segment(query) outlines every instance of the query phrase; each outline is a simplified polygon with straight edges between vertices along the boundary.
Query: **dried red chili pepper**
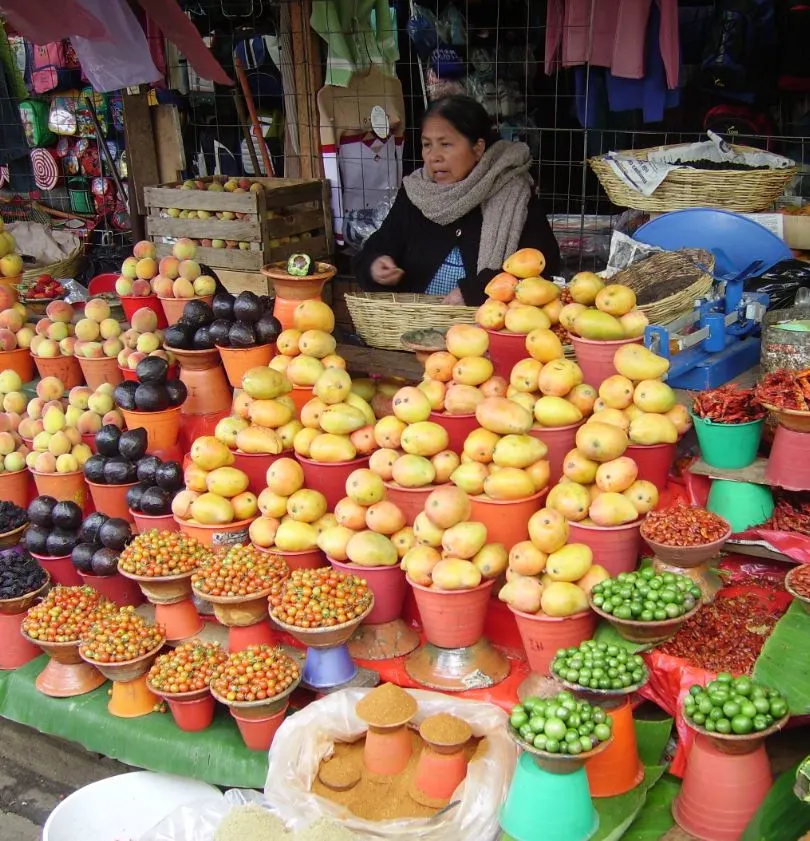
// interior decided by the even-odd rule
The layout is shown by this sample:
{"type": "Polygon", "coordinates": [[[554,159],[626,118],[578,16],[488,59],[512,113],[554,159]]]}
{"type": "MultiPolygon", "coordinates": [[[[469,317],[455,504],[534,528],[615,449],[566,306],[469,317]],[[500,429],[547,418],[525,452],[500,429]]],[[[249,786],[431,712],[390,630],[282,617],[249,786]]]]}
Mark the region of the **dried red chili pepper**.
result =
{"type": "Polygon", "coordinates": [[[696,416],[718,423],[743,423],[755,421],[764,417],[768,413],[755,398],[753,389],[746,389],[734,384],[729,384],[718,388],[701,392],[693,396],[693,411],[696,416]]]}
{"type": "Polygon", "coordinates": [[[651,512],[641,526],[641,533],[643,538],[668,546],[687,547],[704,545],[720,539],[728,532],[728,524],[722,518],[698,506],[690,506],[680,502],[668,508],[651,512]]]}
{"type": "Polygon", "coordinates": [[[808,385],[809,371],[792,372],[781,369],[780,370],[766,374],[754,388],[754,396],[761,403],[770,405],[780,409],[788,409],[802,411],[807,411],[809,407],[805,390],[808,385]]]}
{"type": "Polygon", "coordinates": [[[810,598],[810,567],[803,565],[796,568],[791,574],[790,585],[794,592],[803,597],[810,598]]]}
{"type": "Polygon", "coordinates": [[[806,493],[783,492],[775,492],[775,506],[770,519],[760,527],[780,531],[791,532],[810,536],[810,502],[806,493]]]}

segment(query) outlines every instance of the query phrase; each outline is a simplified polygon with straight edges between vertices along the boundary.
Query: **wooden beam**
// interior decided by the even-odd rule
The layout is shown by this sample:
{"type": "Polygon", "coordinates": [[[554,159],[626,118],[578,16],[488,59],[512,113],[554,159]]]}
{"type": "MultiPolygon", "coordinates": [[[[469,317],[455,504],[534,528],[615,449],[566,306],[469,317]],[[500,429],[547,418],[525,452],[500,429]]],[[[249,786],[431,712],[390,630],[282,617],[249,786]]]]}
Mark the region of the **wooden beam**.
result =
{"type": "Polygon", "coordinates": [[[143,193],[143,187],[160,184],[160,176],[151,116],[147,93],[137,93],[131,94],[127,92],[123,96],[123,107],[129,178],[129,191],[134,200],[131,204],[139,215],[144,215],[146,211],[143,193]]]}
{"type": "Polygon", "coordinates": [[[320,120],[317,102],[317,95],[323,83],[319,38],[310,26],[311,0],[300,0],[289,5],[294,63],[295,94],[298,124],[299,157],[300,176],[304,178],[324,178],[323,166],[320,154],[320,120]]]}

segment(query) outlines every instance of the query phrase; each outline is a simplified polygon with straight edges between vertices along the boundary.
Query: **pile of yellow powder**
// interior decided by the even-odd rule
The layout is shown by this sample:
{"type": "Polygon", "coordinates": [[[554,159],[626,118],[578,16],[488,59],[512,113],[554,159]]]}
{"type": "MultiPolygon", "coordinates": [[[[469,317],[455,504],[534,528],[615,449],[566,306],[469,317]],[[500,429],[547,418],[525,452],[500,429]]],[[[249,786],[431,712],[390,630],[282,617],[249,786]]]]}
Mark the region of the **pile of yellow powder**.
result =
{"type": "Polygon", "coordinates": [[[282,821],[265,809],[255,804],[235,807],[226,815],[215,832],[214,841],[356,841],[356,836],[342,825],[325,818],[319,819],[304,829],[294,833],[289,832],[282,821]]]}

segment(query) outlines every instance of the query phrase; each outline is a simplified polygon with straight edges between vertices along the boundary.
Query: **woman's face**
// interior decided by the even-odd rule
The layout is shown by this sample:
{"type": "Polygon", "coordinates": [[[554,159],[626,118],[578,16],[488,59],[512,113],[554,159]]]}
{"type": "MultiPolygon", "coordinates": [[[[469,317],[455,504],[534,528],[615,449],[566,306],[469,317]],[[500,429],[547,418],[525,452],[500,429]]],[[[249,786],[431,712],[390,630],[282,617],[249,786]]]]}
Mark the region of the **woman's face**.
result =
{"type": "Polygon", "coordinates": [[[465,136],[458,132],[448,120],[438,115],[429,117],[425,122],[422,129],[422,156],[428,176],[437,184],[452,184],[465,179],[479,162],[485,151],[485,141],[481,138],[473,145],[465,136]]]}

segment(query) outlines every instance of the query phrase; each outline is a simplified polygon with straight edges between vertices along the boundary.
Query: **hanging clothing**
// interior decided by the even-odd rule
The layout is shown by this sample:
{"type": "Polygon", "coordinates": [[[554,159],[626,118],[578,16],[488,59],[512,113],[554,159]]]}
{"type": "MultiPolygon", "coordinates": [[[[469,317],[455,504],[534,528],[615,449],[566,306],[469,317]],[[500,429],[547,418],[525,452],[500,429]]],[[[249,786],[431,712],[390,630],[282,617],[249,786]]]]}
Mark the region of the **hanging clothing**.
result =
{"type": "Polygon", "coordinates": [[[548,76],[559,66],[570,67],[587,64],[610,69],[614,76],[631,79],[642,79],[645,75],[645,38],[652,2],[656,3],[660,11],[659,46],[665,70],[667,87],[671,90],[678,87],[680,66],[677,0],[548,0],[545,48],[545,71],[548,76]]]}
{"type": "Polygon", "coordinates": [[[455,247],[448,255],[425,290],[425,294],[445,297],[458,287],[460,282],[466,277],[466,273],[460,248],[455,247]]]}

